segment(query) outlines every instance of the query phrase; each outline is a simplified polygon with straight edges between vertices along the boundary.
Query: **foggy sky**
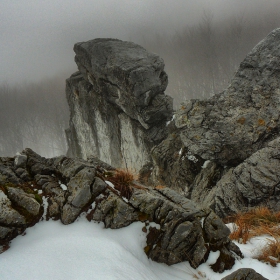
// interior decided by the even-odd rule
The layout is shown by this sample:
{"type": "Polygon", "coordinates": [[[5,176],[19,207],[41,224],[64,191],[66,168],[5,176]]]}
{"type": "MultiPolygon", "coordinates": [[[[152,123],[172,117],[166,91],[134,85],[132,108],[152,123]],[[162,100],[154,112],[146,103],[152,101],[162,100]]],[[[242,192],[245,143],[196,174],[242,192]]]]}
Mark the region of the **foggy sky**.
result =
{"type": "Polygon", "coordinates": [[[77,69],[74,60],[73,44],[77,42],[85,41],[99,37],[111,37],[126,40],[137,37],[141,30],[152,33],[162,33],[171,34],[186,26],[190,26],[200,20],[204,12],[211,11],[216,20],[223,20],[233,15],[242,16],[244,12],[249,11],[257,16],[259,11],[263,9],[280,10],[280,0],[274,0],[140,0],[63,0],[0,0],[0,82],[17,83],[24,81],[35,81],[56,75],[62,72],[70,74],[77,69]]]}

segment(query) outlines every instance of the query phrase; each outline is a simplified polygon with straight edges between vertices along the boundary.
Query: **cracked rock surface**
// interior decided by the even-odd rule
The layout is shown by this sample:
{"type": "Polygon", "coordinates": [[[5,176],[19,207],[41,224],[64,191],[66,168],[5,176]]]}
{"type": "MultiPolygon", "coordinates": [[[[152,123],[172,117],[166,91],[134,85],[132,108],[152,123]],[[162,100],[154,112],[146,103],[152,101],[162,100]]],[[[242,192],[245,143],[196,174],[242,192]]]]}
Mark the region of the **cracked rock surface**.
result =
{"type": "Polygon", "coordinates": [[[79,71],[75,73],[67,80],[66,89],[67,98],[70,109],[70,126],[67,132],[69,148],[68,155],[85,158],[94,155],[103,161],[118,168],[128,166],[137,171],[150,159],[150,149],[167,136],[166,121],[171,119],[173,111],[172,98],[164,94],[168,81],[164,68],[164,61],[158,56],[148,52],[142,47],[134,43],[113,39],[96,39],[75,44],[74,49],[76,54],[75,58],[79,71]]]}
{"type": "Polygon", "coordinates": [[[99,161],[68,158],[64,156],[47,159],[40,156],[30,149],[25,149],[22,153],[26,158],[25,170],[30,180],[23,181],[16,172],[17,166],[14,162],[14,158],[7,159],[1,158],[2,171],[9,167],[11,174],[5,177],[5,181],[1,181],[0,198],[0,245],[7,247],[10,240],[38,221],[42,215],[42,201],[47,201],[45,213],[47,219],[58,219],[65,224],[69,224],[75,221],[79,215],[85,212],[88,220],[103,222],[106,228],[116,229],[127,226],[136,221],[143,221],[143,228],[147,233],[147,244],[144,250],[148,257],[155,261],[170,265],[187,260],[195,268],[207,260],[210,251],[220,251],[220,256],[216,263],[212,265],[213,270],[221,272],[232,267],[237,256],[242,257],[240,250],[229,238],[229,230],[218,216],[208,208],[200,209],[190,200],[171,189],[162,187],[158,188],[148,187],[133,180],[127,185],[121,187],[129,189],[121,193],[112,183],[115,169],[111,167],[107,169],[108,165],[99,161]],[[12,181],[19,180],[20,184],[9,183],[9,177],[12,181]],[[99,163],[97,167],[93,162],[99,163]]]}
{"type": "Polygon", "coordinates": [[[175,123],[181,134],[181,139],[192,154],[197,155],[206,160],[212,160],[222,165],[236,166],[261,148],[266,147],[269,142],[279,136],[280,120],[280,82],[279,75],[280,53],[279,45],[280,43],[280,27],[271,32],[265,39],[255,46],[240,65],[228,88],[223,92],[205,100],[191,100],[182,105],[176,113],[175,123]]]}

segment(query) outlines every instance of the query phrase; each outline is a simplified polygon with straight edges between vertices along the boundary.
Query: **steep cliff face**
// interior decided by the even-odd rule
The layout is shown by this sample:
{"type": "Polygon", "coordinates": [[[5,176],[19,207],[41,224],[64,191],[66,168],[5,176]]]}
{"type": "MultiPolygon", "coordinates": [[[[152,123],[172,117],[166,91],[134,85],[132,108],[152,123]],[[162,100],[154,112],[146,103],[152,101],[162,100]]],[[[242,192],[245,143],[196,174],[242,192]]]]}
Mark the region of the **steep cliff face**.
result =
{"type": "Polygon", "coordinates": [[[86,158],[91,154],[116,167],[127,167],[137,171],[146,163],[150,161],[150,149],[157,144],[167,136],[166,123],[172,116],[172,98],[164,94],[167,83],[167,76],[164,70],[164,61],[156,55],[149,53],[143,48],[133,43],[112,39],[96,39],[86,42],[75,44],[74,49],[76,55],[75,60],[80,70],[67,80],[66,93],[70,109],[70,128],[66,131],[69,145],[69,155],[86,158]]]}

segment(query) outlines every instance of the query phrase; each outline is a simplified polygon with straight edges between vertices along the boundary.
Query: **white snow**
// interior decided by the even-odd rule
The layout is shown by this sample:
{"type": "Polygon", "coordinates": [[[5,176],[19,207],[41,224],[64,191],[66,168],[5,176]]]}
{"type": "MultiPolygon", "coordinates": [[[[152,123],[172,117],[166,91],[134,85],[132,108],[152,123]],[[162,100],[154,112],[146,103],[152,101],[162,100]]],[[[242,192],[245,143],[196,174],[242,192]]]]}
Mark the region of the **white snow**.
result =
{"type": "Polygon", "coordinates": [[[206,160],[202,166],[200,167],[204,169],[205,169],[211,161],[207,160],[206,160]]]}
{"type": "Polygon", "coordinates": [[[88,222],[83,215],[75,223],[65,226],[59,221],[43,221],[26,230],[26,236],[19,236],[12,241],[10,249],[0,255],[0,280],[24,280],[35,279],[46,280],[53,279],[60,280],[83,279],[120,280],[124,279],[143,280],[155,280],[202,279],[219,280],[239,268],[246,267],[254,269],[270,280],[280,279],[280,265],[275,268],[251,258],[266,241],[266,237],[253,238],[247,245],[238,244],[245,256],[243,260],[238,260],[231,271],[227,271],[221,274],[215,273],[210,269],[209,265],[214,263],[220,252],[211,253],[207,262],[201,265],[195,270],[189,266],[188,262],[169,266],[148,260],[144,252],[146,234],[141,230],[145,223],[137,222],[125,228],[115,230],[105,229],[103,223],[88,222]]]}

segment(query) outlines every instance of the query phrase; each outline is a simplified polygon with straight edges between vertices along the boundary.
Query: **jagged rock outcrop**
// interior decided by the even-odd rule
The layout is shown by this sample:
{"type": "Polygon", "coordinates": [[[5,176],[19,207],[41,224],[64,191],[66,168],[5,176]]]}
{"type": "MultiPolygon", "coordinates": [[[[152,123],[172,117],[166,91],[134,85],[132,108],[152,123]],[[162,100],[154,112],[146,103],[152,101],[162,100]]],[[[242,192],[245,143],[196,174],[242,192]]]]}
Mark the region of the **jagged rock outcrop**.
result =
{"type": "Polygon", "coordinates": [[[30,149],[26,149],[21,153],[26,163],[21,166],[29,176],[22,180],[16,172],[18,168],[18,158],[0,159],[2,170],[10,170],[10,176],[2,177],[0,195],[1,200],[0,207],[1,224],[0,231],[0,243],[6,250],[9,241],[17,235],[23,232],[25,228],[37,222],[42,215],[42,201],[49,201],[45,206],[46,218],[60,219],[62,223],[67,224],[73,223],[82,212],[87,212],[87,220],[103,221],[106,228],[116,229],[124,227],[136,221],[143,221],[143,231],[147,232],[147,245],[144,249],[148,257],[157,262],[163,262],[170,265],[183,261],[188,261],[195,268],[207,260],[210,251],[220,251],[220,256],[212,267],[214,271],[221,272],[232,267],[235,261],[236,256],[242,257],[240,250],[229,238],[229,230],[218,216],[208,208],[200,209],[193,202],[170,189],[161,187],[154,188],[143,185],[135,181],[130,181],[128,185],[123,182],[117,183],[115,175],[117,171],[112,168],[106,169],[107,164],[93,158],[88,161],[80,159],[72,159],[64,156],[48,159],[41,157],[30,149]],[[16,179],[20,182],[18,184],[10,183],[16,179]],[[94,160],[98,165],[92,164],[94,160]]]}
{"type": "Polygon", "coordinates": [[[42,216],[43,212],[42,200],[37,191],[29,173],[26,169],[26,165],[27,157],[18,155],[14,158],[0,158],[0,253],[9,248],[9,241],[18,235],[23,233],[27,227],[31,226],[38,222],[42,216]]]}
{"type": "Polygon", "coordinates": [[[188,198],[204,207],[211,207],[220,218],[256,206],[265,205],[276,211],[280,211],[278,187],[279,189],[280,163],[278,157],[280,147],[279,143],[280,131],[280,76],[279,72],[280,58],[280,28],[272,32],[252,50],[241,64],[230,85],[224,92],[215,95],[211,98],[206,100],[189,100],[182,104],[171,123],[172,131],[167,138],[151,150],[152,162],[150,176],[155,184],[162,184],[178,190],[178,181],[182,191],[188,198]]]}
{"type": "Polygon", "coordinates": [[[280,40],[280,29],[277,29],[272,32],[249,53],[241,64],[230,85],[224,92],[215,95],[211,98],[206,100],[190,100],[183,104],[180,109],[176,112],[175,123],[180,132],[181,138],[188,150],[194,155],[198,155],[206,160],[212,160],[223,166],[236,166],[261,148],[266,147],[269,142],[279,136],[280,122],[280,81],[279,76],[280,52],[279,48],[280,40]]]}
{"type": "Polygon", "coordinates": [[[280,58],[279,44],[280,40],[280,28],[272,32],[249,53],[241,64],[227,89],[206,100],[190,100],[185,102],[174,115],[171,121],[172,107],[170,98],[163,94],[167,84],[167,77],[163,69],[164,63],[158,56],[150,54],[138,45],[113,39],[97,39],[75,45],[76,61],[79,71],[67,80],[67,96],[71,113],[68,136],[71,154],[85,157],[92,155],[116,167],[126,167],[140,172],[140,182],[150,185],[163,185],[174,189],[204,207],[210,207],[221,217],[255,206],[266,204],[274,210],[279,210],[278,198],[279,178],[279,160],[270,153],[278,153],[277,145],[271,148],[269,144],[280,136],[280,76],[279,72],[280,58]]]}
{"type": "Polygon", "coordinates": [[[75,58],[79,71],[71,76],[67,81],[66,92],[70,110],[70,128],[66,131],[69,145],[69,155],[85,158],[93,155],[115,167],[128,167],[137,171],[146,163],[150,161],[150,149],[167,136],[166,121],[172,117],[172,98],[164,94],[167,83],[167,76],[164,70],[164,61],[156,55],[149,53],[142,47],[130,42],[126,42],[115,39],[96,39],[86,42],[75,44],[74,49],[76,54],[75,58]]]}
{"type": "MultiPolygon", "coordinates": [[[[220,217],[224,217],[231,213],[235,213],[253,207],[263,204],[276,211],[280,211],[280,137],[268,143],[266,147],[256,152],[242,163],[236,167],[231,169],[209,190],[206,188],[202,189],[200,195],[195,197],[191,196],[192,199],[199,202],[202,207],[204,206],[211,207],[220,217]]],[[[199,183],[195,188],[200,188],[199,183]]]]}

